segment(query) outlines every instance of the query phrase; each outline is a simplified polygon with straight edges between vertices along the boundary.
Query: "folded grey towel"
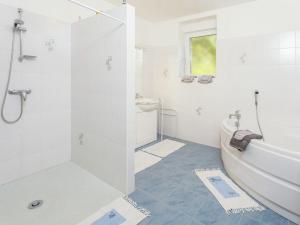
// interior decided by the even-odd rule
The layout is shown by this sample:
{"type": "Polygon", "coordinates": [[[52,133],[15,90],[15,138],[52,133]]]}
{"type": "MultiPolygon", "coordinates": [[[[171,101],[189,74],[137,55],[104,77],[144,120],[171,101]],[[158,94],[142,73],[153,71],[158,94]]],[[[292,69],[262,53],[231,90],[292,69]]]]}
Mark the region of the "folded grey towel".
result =
{"type": "Polygon", "coordinates": [[[260,135],[254,133],[248,130],[237,130],[239,131],[235,131],[232,138],[231,137],[230,146],[231,146],[239,150],[240,151],[245,151],[248,145],[251,141],[253,139],[260,139],[264,138],[260,135]]]}
{"type": "Polygon", "coordinates": [[[195,77],[193,76],[186,76],[182,77],[182,80],[180,80],[184,83],[192,83],[194,81],[195,77]]]}
{"type": "Polygon", "coordinates": [[[199,83],[204,84],[208,84],[213,82],[213,80],[214,76],[208,75],[201,75],[203,76],[199,76],[198,81],[199,83]]]}

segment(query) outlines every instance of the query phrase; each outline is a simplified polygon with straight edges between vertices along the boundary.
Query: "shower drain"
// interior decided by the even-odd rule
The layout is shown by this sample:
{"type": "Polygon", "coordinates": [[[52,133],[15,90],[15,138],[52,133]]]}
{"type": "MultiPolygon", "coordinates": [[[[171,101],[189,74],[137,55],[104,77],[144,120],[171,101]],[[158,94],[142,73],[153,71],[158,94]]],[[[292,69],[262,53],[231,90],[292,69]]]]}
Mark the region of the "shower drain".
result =
{"type": "Polygon", "coordinates": [[[43,200],[36,200],[32,202],[28,205],[28,209],[35,209],[41,207],[43,204],[43,200]]]}

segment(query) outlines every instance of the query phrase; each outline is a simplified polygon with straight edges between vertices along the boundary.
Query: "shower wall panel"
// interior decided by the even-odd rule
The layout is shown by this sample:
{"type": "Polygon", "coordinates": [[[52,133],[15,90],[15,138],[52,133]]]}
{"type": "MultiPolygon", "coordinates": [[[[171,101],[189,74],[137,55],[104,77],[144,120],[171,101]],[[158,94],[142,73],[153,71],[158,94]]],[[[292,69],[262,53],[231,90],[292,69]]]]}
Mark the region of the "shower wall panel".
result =
{"type": "MultiPolygon", "coordinates": [[[[47,17],[31,13],[25,10],[23,15],[24,25],[27,29],[23,36],[24,48],[24,54],[36,55],[37,59],[33,61],[24,60],[21,64],[18,60],[19,52],[19,39],[15,40],[15,55],[13,63],[12,77],[10,87],[12,89],[31,89],[32,93],[28,96],[24,106],[24,112],[22,118],[18,123],[10,125],[6,124],[0,119],[0,185],[70,160],[71,154],[71,116],[70,112],[71,108],[71,62],[70,58],[71,48],[71,29],[70,25],[47,17]]],[[[12,36],[12,29],[14,21],[18,16],[17,8],[5,6],[0,4],[0,101],[2,101],[8,76],[8,71],[10,59],[12,36]]],[[[20,101],[19,97],[9,95],[5,107],[5,115],[10,120],[16,119],[20,111],[20,101]]]]}
{"type": "Polygon", "coordinates": [[[134,61],[135,57],[134,40],[134,8],[124,5],[108,13],[125,21],[126,25],[101,15],[97,15],[81,21],[72,25],[72,160],[83,168],[87,170],[124,193],[129,193],[133,191],[134,187],[133,159],[135,138],[135,134],[134,117],[135,113],[134,98],[135,93],[134,82],[134,61]]]}

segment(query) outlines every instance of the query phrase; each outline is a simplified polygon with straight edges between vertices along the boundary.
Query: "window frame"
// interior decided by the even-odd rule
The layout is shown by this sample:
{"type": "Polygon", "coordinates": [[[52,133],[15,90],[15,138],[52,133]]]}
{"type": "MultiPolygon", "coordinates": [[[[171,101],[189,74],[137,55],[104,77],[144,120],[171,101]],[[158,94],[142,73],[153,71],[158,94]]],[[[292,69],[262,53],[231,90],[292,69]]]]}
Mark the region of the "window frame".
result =
{"type": "MultiPolygon", "coordinates": [[[[215,29],[206,29],[208,30],[197,31],[186,33],[184,36],[184,40],[185,58],[185,71],[186,75],[191,76],[195,76],[193,75],[192,74],[192,53],[191,38],[208,36],[215,35],[217,35],[217,30],[215,29]]],[[[216,49],[216,53],[217,55],[217,51],[216,49]]]]}

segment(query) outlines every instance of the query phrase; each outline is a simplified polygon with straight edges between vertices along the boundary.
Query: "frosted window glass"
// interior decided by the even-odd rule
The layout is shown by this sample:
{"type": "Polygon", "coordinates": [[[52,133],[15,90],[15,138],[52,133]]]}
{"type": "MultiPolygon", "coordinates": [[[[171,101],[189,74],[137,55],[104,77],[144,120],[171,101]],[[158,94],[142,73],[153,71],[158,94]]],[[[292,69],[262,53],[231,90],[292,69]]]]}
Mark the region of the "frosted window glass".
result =
{"type": "Polygon", "coordinates": [[[199,75],[210,75],[215,76],[216,74],[216,35],[211,35],[207,36],[203,36],[195,37],[190,38],[191,54],[191,73],[196,76],[199,75]]]}

